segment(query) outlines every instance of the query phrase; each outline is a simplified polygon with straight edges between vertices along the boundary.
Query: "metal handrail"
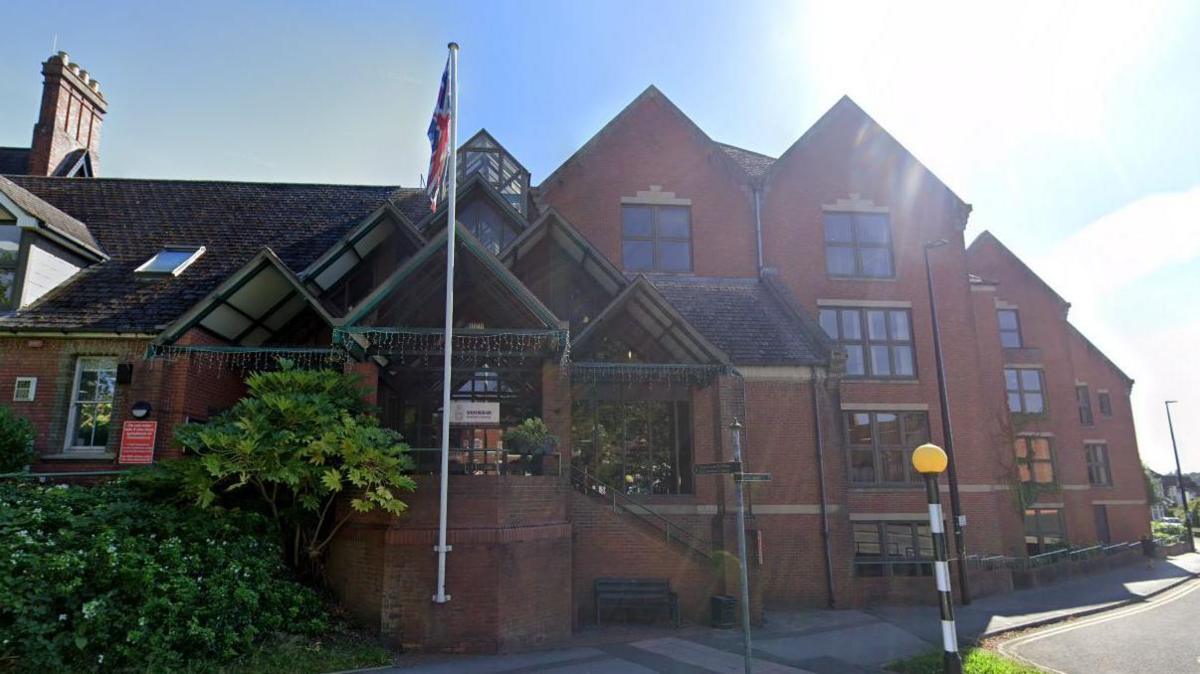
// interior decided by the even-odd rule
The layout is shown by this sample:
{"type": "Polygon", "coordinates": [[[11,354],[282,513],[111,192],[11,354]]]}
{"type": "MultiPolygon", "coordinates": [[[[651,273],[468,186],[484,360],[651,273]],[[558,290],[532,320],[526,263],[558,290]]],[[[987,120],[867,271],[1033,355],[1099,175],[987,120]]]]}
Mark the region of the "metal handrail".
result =
{"type": "Polygon", "coordinates": [[[583,493],[590,494],[606,499],[611,499],[614,510],[622,509],[663,532],[668,542],[676,542],[684,546],[690,551],[707,559],[711,558],[711,549],[708,542],[666,517],[650,508],[622,490],[601,480],[587,470],[570,465],[572,484],[583,493]]]}

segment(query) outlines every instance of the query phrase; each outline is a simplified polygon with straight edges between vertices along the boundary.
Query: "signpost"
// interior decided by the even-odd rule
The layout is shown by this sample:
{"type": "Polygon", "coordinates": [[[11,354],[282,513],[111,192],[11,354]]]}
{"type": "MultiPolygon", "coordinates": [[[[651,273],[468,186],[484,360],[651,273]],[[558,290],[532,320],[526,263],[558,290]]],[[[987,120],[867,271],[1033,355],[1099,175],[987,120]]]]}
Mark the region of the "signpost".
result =
{"type": "Polygon", "coordinates": [[[119,458],[119,464],[151,464],[153,460],[157,421],[139,421],[129,420],[123,422],[119,458]]]}
{"type": "Polygon", "coordinates": [[[741,464],[737,461],[718,463],[696,464],[693,467],[694,474],[699,475],[722,474],[737,474],[741,472],[741,464]]]}
{"type": "Polygon", "coordinates": [[[734,456],[732,461],[723,463],[695,464],[693,470],[695,475],[731,474],[734,479],[737,502],[737,520],[741,594],[743,636],[744,644],[744,671],[748,674],[752,673],[752,657],[747,558],[743,482],[764,482],[772,480],[770,473],[743,473],[741,442],[741,424],[735,419],[731,426],[734,456]]]}

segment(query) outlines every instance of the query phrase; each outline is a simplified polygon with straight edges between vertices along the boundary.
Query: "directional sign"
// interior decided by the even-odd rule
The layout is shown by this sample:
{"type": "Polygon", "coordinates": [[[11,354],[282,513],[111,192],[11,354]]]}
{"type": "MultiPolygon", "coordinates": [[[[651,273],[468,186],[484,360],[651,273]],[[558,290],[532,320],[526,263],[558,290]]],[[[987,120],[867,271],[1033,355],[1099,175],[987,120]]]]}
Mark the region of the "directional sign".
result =
{"type": "Polygon", "coordinates": [[[730,462],[699,464],[694,464],[694,474],[699,475],[740,473],[741,469],[741,463],[737,461],[730,462]]]}
{"type": "Polygon", "coordinates": [[[735,481],[744,482],[764,482],[771,481],[772,477],[770,473],[735,473],[733,476],[735,481]]]}

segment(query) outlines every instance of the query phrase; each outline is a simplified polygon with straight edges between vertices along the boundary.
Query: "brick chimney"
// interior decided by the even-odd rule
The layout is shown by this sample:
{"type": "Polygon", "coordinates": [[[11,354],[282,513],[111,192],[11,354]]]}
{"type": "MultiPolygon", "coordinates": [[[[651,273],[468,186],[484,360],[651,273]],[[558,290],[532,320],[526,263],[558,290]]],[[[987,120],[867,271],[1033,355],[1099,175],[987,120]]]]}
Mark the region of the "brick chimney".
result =
{"type": "Polygon", "coordinates": [[[60,51],[43,63],[44,86],[38,122],[34,127],[28,171],[29,175],[53,175],[67,156],[76,150],[85,149],[90,156],[93,174],[98,174],[100,134],[103,117],[107,110],[107,103],[100,90],[99,83],[77,64],[72,62],[68,54],[60,51]]]}

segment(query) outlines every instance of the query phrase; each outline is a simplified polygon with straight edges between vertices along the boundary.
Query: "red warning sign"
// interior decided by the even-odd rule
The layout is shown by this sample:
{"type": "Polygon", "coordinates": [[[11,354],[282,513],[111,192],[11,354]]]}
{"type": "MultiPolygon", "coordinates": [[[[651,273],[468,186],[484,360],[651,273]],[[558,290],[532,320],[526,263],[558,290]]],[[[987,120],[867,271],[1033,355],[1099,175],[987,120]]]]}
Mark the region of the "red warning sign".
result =
{"type": "Polygon", "coordinates": [[[122,426],[122,432],[119,459],[120,464],[152,464],[156,435],[157,421],[125,421],[122,426]]]}

